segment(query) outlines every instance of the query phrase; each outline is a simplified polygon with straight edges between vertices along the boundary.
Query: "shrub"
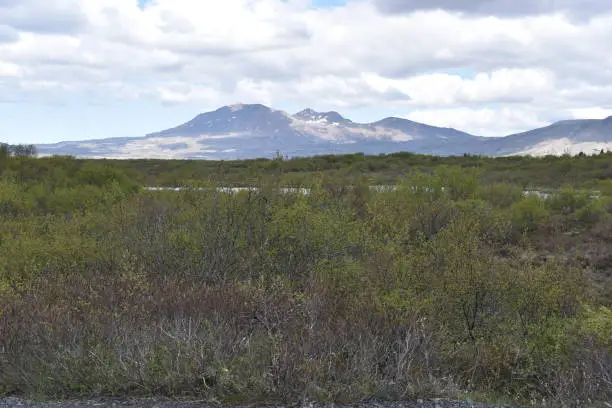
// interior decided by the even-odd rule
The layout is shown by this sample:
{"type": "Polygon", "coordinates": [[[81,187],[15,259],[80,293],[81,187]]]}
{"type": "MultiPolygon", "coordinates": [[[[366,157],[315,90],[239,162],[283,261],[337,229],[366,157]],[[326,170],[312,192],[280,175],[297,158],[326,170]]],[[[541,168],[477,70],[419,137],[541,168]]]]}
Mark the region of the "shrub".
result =
{"type": "MultiPolygon", "coordinates": [[[[536,248],[542,238],[532,232],[544,227],[549,215],[542,199],[527,196],[505,208],[484,198],[474,170],[446,169],[439,174],[413,173],[394,191],[371,192],[364,181],[349,189],[344,175],[311,181],[311,194],[280,194],[279,179],[258,182],[261,190],[227,194],[214,190],[174,192],[130,192],[130,179],[90,164],[83,169],[71,159],[54,161],[44,172],[30,172],[35,165],[23,159],[23,184],[6,179],[0,186],[0,199],[15,204],[18,213],[5,212],[0,233],[0,386],[3,393],[58,397],[159,395],[171,397],[195,397],[216,403],[321,401],[352,402],[368,397],[403,399],[458,395],[467,391],[510,398],[520,402],[531,399],[565,403],[579,399],[606,400],[610,376],[608,310],[587,292],[585,272],[568,253],[550,254],[536,248]],[[523,233],[535,254],[507,239],[510,226],[523,233]]],[[[605,227],[592,236],[605,241],[605,227]]],[[[332,156],[321,167],[337,165],[332,156]]]]}
{"type": "Polygon", "coordinates": [[[566,187],[554,194],[547,200],[547,204],[550,209],[565,214],[571,214],[585,207],[589,202],[591,193],[587,191],[580,191],[576,190],[571,187],[566,187]]]}
{"type": "Polygon", "coordinates": [[[520,201],[511,206],[510,210],[513,226],[520,231],[533,231],[545,222],[549,215],[545,205],[544,200],[536,196],[526,196],[520,201]]]}

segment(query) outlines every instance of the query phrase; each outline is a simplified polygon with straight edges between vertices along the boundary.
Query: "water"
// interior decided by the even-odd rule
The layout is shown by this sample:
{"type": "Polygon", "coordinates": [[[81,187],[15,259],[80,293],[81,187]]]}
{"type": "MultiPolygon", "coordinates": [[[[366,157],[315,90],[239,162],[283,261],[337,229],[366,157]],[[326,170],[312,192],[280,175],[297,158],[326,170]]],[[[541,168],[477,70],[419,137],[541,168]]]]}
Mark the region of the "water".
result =
{"type": "MultiPolygon", "coordinates": [[[[214,191],[222,193],[227,193],[229,194],[243,192],[255,192],[261,189],[254,187],[219,187],[215,188],[197,187],[144,187],[144,190],[149,191],[214,191]]],[[[307,195],[311,193],[311,189],[307,188],[302,188],[282,187],[279,191],[284,194],[300,194],[307,195]]],[[[394,191],[398,190],[398,186],[390,185],[375,185],[370,187],[370,189],[376,191],[394,191]]],[[[352,186],[347,186],[346,189],[352,189],[352,186]]]]}
{"type": "MultiPolygon", "coordinates": [[[[200,187],[145,187],[145,191],[217,191],[215,192],[230,194],[244,192],[256,192],[261,189],[254,187],[218,187],[214,188],[200,187]]],[[[311,189],[307,188],[300,188],[284,187],[279,189],[282,194],[298,194],[307,195],[311,193],[311,189]]],[[[539,190],[526,190],[522,192],[526,196],[537,196],[543,199],[547,199],[553,196],[553,194],[539,190]]],[[[371,190],[379,192],[396,191],[400,188],[395,185],[374,185],[369,187],[371,190]]],[[[346,187],[349,189],[354,188],[351,186],[346,187]]]]}

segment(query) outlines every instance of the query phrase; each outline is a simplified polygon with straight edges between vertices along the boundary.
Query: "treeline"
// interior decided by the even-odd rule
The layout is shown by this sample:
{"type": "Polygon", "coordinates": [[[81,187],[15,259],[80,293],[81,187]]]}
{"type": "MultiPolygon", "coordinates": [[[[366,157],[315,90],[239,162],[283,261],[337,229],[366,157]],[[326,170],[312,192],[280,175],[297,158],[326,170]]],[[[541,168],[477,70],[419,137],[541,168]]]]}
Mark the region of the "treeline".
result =
{"type": "Polygon", "coordinates": [[[0,157],[14,156],[17,157],[34,157],[38,154],[35,146],[30,144],[24,144],[12,145],[4,143],[0,143],[0,157]]]}
{"type": "Polygon", "coordinates": [[[324,401],[353,402],[368,397],[391,399],[445,397],[529,403],[596,405],[612,399],[612,314],[610,307],[612,204],[607,197],[596,198],[567,186],[547,200],[522,194],[523,186],[506,183],[483,183],[477,167],[439,166],[430,172],[418,171],[402,178],[397,191],[372,192],[365,177],[348,189],[343,175],[311,178],[309,195],[278,193],[282,173],[258,180],[259,190],[229,195],[212,191],[146,192],[116,162],[75,160],[67,158],[33,159],[8,158],[0,164],[0,393],[61,398],[104,396],[148,396],[191,397],[219,403],[324,401]]]}

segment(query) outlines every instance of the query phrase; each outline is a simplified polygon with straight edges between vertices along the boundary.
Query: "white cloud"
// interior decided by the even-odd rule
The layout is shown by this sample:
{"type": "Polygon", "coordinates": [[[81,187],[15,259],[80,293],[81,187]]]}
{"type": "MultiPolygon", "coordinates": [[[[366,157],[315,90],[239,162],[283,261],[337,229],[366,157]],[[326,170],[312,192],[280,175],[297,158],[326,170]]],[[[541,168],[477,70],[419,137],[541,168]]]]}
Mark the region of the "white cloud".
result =
{"type": "Polygon", "coordinates": [[[399,80],[384,78],[377,74],[365,74],[364,79],[378,89],[389,90],[395,90],[410,96],[412,104],[419,106],[453,106],[465,104],[499,102],[514,103],[520,102],[525,103],[530,102],[543,92],[554,92],[554,73],[545,70],[533,69],[501,69],[488,73],[479,73],[472,78],[463,78],[459,75],[440,73],[421,75],[399,80]]]}
{"type": "Polygon", "coordinates": [[[547,121],[542,121],[536,113],[524,108],[514,108],[504,107],[499,109],[487,108],[459,108],[443,109],[421,110],[414,111],[404,116],[408,119],[415,121],[422,122],[442,127],[452,127],[464,130],[475,135],[486,136],[502,136],[520,132],[525,129],[530,129],[548,125],[547,121]]]}
{"type": "Polygon", "coordinates": [[[345,7],[311,8],[306,0],[228,0],[220,1],[156,0],[143,9],[136,0],[0,0],[0,90],[44,95],[45,100],[60,99],[71,93],[98,99],[156,100],[170,104],[197,103],[208,108],[237,101],[335,107],[350,117],[352,109],[367,107],[407,112],[412,119],[459,128],[481,134],[498,134],[535,127],[563,117],[586,116],[609,109],[612,75],[612,57],[605,52],[612,40],[612,17],[607,8],[586,1],[581,8],[590,10],[588,21],[571,18],[577,7],[558,7],[553,10],[538,9],[537,3],[517,2],[515,11],[504,9],[501,1],[488,11],[476,2],[433,3],[435,10],[421,10],[424,3],[375,0],[350,0],[345,7]]]}
{"type": "Polygon", "coordinates": [[[71,32],[76,33],[86,25],[86,16],[80,7],[74,7],[76,0],[21,0],[17,1],[7,0],[0,0],[0,25],[5,25],[10,26],[18,30],[24,30],[45,33],[71,32]]]}
{"type": "Polygon", "coordinates": [[[16,64],[12,63],[8,63],[1,61],[0,62],[0,78],[5,77],[18,77],[22,74],[22,70],[20,66],[16,64]]]}
{"type": "Polygon", "coordinates": [[[212,89],[208,87],[195,85],[196,84],[187,84],[179,82],[172,83],[160,84],[156,89],[154,96],[158,98],[163,102],[173,104],[190,102],[208,100],[212,100],[219,95],[212,89]]]}
{"type": "Polygon", "coordinates": [[[579,119],[604,119],[608,117],[612,116],[612,108],[591,107],[591,108],[570,109],[570,112],[574,118],[579,119]]]}

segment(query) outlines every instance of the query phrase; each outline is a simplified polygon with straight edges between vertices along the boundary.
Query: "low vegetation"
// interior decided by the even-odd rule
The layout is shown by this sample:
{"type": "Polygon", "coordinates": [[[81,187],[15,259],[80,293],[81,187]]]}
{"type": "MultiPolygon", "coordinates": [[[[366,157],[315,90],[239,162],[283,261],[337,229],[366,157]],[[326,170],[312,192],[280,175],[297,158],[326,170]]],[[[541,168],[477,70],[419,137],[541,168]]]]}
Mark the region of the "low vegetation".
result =
{"type": "Polygon", "coordinates": [[[612,153],[603,153],[593,156],[550,156],[539,158],[516,156],[494,158],[470,155],[445,157],[421,155],[403,152],[383,155],[372,155],[354,154],[285,159],[279,154],[275,159],[265,159],[234,161],[172,160],[106,160],[110,164],[126,172],[143,185],[156,186],[173,186],[189,184],[201,185],[207,183],[241,186],[255,185],[263,180],[289,185],[309,184],[318,179],[331,179],[338,183],[350,184],[362,175],[370,184],[397,184],[407,175],[417,171],[431,173],[437,168],[444,165],[478,170],[480,183],[508,183],[528,189],[554,189],[569,185],[575,188],[603,191],[612,194],[612,153]]]}
{"type": "MultiPolygon", "coordinates": [[[[320,401],[350,402],[369,397],[392,399],[443,397],[563,405],[595,405],[612,400],[612,203],[603,190],[598,196],[583,190],[589,181],[577,168],[602,173],[598,183],[605,184],[612,155],[590,158],[532,159],[432,158],[407,155],[408,160],[429,164],[405,166],[392,177],[399,188],[394,191],[372,191],[368,184],[388,178],[387,172],[357,175],[360,164],[384,163],[386,159],[355,157],[355,163],[336,165],[320,158],[264,162],[271,169],[257,170],[263,161],[242,162],[239,174],[259,190],[228,194],[211,191],[142,191],[143,183],[175,185],[223,181],[202,170],[211,163],[82,161],[64,157],[38,159],[4,154],[0,164],[0,393],[49,398],[105,396],[161,396],[197,398],[220,403],[320,401]],[[546,168],[546,163],[555,168],[571,164],[548,185],[546,174],[532,176],[555,191],[548,199],[523,194],[526,169],[546,168]],[[279,193],[278,185],[288,185],[288,166],[319,162],[298,185],[312,189],[309,195],[279,193]],[[162,167],[148,174],[154,163],[162,167]]],[[[391,166],[405,159],[397,154],[387,159],[391,166]]]]}

